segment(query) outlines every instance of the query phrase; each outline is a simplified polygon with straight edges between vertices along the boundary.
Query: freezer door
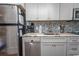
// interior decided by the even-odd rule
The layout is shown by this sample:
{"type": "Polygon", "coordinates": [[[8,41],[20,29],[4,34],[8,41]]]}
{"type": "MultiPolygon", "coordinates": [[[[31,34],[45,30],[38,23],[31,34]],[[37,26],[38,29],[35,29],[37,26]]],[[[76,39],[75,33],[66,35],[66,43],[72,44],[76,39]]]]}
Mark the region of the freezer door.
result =
{"type": "Polygon", "coordinates": [[[17,11],[17,6],[7,5],[0,5],[0,23],[17,23],[18,16],[17,11]]]}

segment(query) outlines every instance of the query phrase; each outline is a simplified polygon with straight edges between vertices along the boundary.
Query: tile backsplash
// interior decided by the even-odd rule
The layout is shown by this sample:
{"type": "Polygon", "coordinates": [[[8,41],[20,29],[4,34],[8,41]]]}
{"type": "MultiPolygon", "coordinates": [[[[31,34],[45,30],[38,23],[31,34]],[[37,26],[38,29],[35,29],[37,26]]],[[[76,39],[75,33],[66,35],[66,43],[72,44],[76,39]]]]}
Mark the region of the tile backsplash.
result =
{"type": "Polygon", "coordinates": [[[39,27],[41,24],[42,30],[43,33],[52,32],[56,32],[54,33],[59,32],[60,32],[61,28],[59,27],[62,25],[64,25],[64,32],[77,32],[75,31],[79,32],[79,22],[75,22],[73,21],[69,22],[65,21],[54,21],[50,22],[34,22],[35,28],[34,26],[35,32],[39,32],[40,28],[39,27]]]}

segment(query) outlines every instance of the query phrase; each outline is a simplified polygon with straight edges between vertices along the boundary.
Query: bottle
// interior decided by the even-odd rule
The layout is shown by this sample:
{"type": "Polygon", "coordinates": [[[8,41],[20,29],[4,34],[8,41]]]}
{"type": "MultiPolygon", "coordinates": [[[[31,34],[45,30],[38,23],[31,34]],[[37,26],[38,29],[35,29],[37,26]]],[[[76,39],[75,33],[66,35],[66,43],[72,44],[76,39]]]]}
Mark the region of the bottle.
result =
{"type": "Polygon", "coordinates": [[[39,33],[42,33],[42,25],[39,25],[39,33]]]}
{"type": "Polygon", "coordinates": [[[31,23],[30,30],[32,32],[34,32],[34,23],[31,23]]]}
{"type": "Polygon", "coordinates": [[[63,33],[64,33],[64,28],[66,27],[62,24],[61,26],[60,24],[60,32],[63,33]]]}

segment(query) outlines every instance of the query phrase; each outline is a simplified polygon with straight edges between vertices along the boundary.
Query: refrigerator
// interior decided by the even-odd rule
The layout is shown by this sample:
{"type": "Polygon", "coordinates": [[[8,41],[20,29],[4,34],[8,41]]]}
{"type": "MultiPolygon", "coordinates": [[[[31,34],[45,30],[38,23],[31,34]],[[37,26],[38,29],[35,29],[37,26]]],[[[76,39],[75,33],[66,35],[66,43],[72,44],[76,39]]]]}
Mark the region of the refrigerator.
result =
{"type": "Polygon", "coordinates": [[[17,5],[7,4],[0,4],[0,48],[1,50],[0,51],[6,52],[8,54],[15,54],[19,55],[19,43],[20,45],[19,41],[19,37],[22,36],[22,31],[20,31],[18,30],[24,28],[22,26],[18,26],[20,23],[20,25],[23,24],[21,25],[25,24],[23,22],[23,16],[20,15],[21,11],[21,10],[18,9],[17,5]],[[3,48],[2,49],[2,47],[3,47],[3,48]]]}

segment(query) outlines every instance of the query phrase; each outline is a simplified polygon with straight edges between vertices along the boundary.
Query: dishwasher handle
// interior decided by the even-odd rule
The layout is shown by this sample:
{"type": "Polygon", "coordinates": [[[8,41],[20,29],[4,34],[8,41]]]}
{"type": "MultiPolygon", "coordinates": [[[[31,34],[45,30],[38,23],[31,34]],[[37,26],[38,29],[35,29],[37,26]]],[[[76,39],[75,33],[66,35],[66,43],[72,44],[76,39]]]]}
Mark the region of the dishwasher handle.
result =
{"type": "Polygon", "coordinates": [[[31,40],[31,44],[32,43],[35,41],[31,40]]]}

